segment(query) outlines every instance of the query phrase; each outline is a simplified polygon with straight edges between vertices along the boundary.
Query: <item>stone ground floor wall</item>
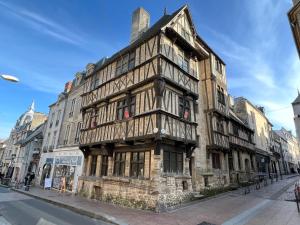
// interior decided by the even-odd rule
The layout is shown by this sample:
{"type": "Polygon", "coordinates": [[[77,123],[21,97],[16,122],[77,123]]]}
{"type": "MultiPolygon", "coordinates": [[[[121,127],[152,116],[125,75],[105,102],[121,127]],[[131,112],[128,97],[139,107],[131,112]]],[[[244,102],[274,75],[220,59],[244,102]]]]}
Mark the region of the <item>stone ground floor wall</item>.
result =
{"type": "MultiPolygon", "coordinates": [[[[166,208],[174,206],[192,198],[193,189],[192,186],[191,177],[189,173],[189,159],[186,159],[184,152],[183,163],[183,174],[167,174],[163,172],[163,148],[159,155],[154,154],[154,149],[143,149],[143,151],[147,152],[144,165],[145,177],[141,178],[136,178],[130,177],[130,161],[131,157],[128,149],[118,149],[118,151],[126,151],[125,170],[124,176],[120,177],[114,175],[113,172],[115,151],[112,156],[108,157],[108,172],[107,176],[100,176],[99,172],[94,176],[90,176],[90,171],[89,167],[91,161],[90,156],[86,156],[83,176],[79,177],[78,192],[81,196],[97,199],[122,205],[129,207],[144,209],[149,209],[159,211],[163,210],[166,208]]],[[[97,167],[95,171],[100,171],[101,166],[101,157],[97,157],[97,167]]]]}

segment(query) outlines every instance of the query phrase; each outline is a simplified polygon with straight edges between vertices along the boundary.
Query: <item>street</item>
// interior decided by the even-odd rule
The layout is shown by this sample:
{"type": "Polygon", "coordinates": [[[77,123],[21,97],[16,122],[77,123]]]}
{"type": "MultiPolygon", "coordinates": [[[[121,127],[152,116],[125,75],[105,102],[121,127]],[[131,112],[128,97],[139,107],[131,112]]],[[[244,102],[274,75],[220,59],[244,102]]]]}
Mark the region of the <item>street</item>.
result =
{"type": "Polygon", "coordinates": [[[22,194],[11,191],[4,187],[0,187],[0,224],[7,225],[104,225],[108,224],[108,223],[94,219],[78,214],[66,209],[47,203],[43,201],[32,198],[22,194]]]}

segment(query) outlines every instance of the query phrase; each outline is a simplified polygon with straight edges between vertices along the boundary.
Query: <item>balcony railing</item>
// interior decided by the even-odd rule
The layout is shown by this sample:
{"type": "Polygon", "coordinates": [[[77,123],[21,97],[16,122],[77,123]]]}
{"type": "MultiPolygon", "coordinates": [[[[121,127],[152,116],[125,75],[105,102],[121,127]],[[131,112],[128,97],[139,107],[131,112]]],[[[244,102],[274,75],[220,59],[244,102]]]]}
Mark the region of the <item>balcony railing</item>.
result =
{"type": "Polygon", "coordinates": [[[241,146],[247,148],[251,150],[254,150],[254,144],[243,139],[235,136],[230,135],[229,138],[229,142],[232,144],[241,146]]]}

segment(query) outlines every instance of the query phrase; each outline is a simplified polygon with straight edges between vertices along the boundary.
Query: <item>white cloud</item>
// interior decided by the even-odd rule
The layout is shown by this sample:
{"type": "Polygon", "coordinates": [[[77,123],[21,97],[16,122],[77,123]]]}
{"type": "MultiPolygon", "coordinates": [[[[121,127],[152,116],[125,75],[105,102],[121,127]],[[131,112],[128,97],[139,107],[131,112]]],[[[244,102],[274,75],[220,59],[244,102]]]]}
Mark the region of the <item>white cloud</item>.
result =
{"type": "MultiPolygon", "coordinates": [[[[213,47],[223,56],[228,68],[238,74],[227,74],[228,80],[228,86],[231,92],[245,97],[257,104],[264,106],[266,110],[266,114],[272,123],[278,128],[282,126],[294,131],[293,113],[291,103],[296,97],[296,91],[300,86],[300,67],[299,58],[294,49],[286,51],[284,56],[280,51],[280,56],[276,55],[279,48],[287,43],[283,43],[282,35],[279,31],[279,27],[286,21],[288,27],[287,17],[286,13],[291,4],[283,1],[265,0],[244,1],[246,11],[242,13],[247,22],[247,27],[240,26],[244,28],[236,32],[241,32],[237,35],[244,38],[239,40],[234,40],[232,36],[226,35],[206,27],[205,28],[213,38],[210,42],[213,47]],[[247,31],[247,35],[243,32],[247,31]]],[[[293,40],[292,39],[290,45],[294,48],[293,40]]]]}
{"type": "Polygon", "coordinates": [[[52,20],[36,13],[7,3],[0,1],[0,6],[1,6],[7,9],[11,14],[12,15],[19,19],[23,21],[33,29],[34,29],[39,32],[42,32],[64,42],[75,45],[79,45],[79,46],[85,42],[75,33],[64,27],[52,20]]]}

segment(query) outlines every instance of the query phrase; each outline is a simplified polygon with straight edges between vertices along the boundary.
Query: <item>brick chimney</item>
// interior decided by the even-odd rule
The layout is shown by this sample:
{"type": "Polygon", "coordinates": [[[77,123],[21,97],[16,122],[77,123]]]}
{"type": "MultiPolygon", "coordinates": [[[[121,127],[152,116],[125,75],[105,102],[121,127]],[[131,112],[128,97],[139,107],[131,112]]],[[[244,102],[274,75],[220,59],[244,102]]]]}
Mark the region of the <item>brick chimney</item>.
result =
{"type": "Polygon", "coordinates": [[[71,90],[72,86],[72,81],[68,81],[65,85],[64,92],[67,93],[71,90]]]}
{"type": "Polygon", "coordinates": [[[139,38],[141,34],[145,32],[149,27],[150,21],[150,15],[146,10],[141,7],[139,7],[133,12],[132,17],[132,23],[131,34],[130,43],[132,43],[139,38]]]}

